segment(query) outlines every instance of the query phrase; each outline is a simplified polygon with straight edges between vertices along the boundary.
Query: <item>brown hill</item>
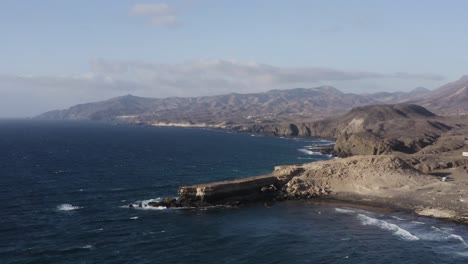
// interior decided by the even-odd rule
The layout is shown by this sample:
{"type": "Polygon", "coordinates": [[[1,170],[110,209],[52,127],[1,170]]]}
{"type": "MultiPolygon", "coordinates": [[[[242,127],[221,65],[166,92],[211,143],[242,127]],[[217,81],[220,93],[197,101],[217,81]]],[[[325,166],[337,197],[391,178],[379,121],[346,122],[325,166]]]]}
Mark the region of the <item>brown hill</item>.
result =
{"type": "Polygon", "coordinates": [[[347,94],[329,86],[322,87],[306,89],[302,88],[283,90],[273,90],[261,93],[245,94],[229,94],[225,95],[185,98],[145,98],[128,95],[100,102],[77,105],[64,110],[56,110],[42,114],[37,118],[50,119],[117,120],[132,123],[157,124],[194,124],[209,125],[232,124],[269,123],[288,121],[315,120],[344,113],[354,107],[369,104],[379,103],[369,97],[353,94],[347,94]]]}
{"type": "Polygon", "coordinates": [[[434,114],[421,106],[410,104],[399,104],[397,105],[375,105],[355,108],[345,115],[339,118],[339,130],[335,150],[343,156],[362,154],[376,154],[389,153],[393,151],[398,151],[408,153],[414,153],[431,144],[440,136],[440,134],[451,129],[451,127],[443,122],[442,118],[434,114]]]}
{"type": "Polygon", "coordinates": [[[465,75],[460,79],[454,82],[449,83],[431,92],[427,98],[420,101],[417,103],[426,107],[432,111],[441,114],[468,114],[468,75],[465,75]]]}

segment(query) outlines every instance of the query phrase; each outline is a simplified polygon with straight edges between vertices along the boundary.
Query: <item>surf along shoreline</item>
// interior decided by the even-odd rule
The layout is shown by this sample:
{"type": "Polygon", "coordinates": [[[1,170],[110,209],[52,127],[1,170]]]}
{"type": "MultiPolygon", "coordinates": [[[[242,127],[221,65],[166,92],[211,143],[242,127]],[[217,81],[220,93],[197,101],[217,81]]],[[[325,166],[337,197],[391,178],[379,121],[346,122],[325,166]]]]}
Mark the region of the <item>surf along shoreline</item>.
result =
{"type": "MultiPolygon", "coordinates": [[[[179,187],[179,199],[167,198],[147,205],[162,207],[200,207],[218,205],[237,206],[254,202],[268,203],[283,200],[326,199],[407,211],[420,215],[450,220],[461,223],[468,223],[468,187],[468,158],[459,157],[460,151],[468,146],[468,119],[452,119],[436,115],[417,105],[380,105],[353,109],[346,115],[330,120],[326,120],[300,127],[299,131],[310,131],[309,137],[336,139],[336,146],[327,148],[326,152],[342,158],[295,165],[277,166],[271,174],[228,181],[218,182],[179,187]]],[[[293,127],[283,124],[278,127],[268,125],[266,130],[262,127],[246,128],[210,127],[206,128],[272,136],[295,136],[275,133],[285,127],[293,127]]]]}

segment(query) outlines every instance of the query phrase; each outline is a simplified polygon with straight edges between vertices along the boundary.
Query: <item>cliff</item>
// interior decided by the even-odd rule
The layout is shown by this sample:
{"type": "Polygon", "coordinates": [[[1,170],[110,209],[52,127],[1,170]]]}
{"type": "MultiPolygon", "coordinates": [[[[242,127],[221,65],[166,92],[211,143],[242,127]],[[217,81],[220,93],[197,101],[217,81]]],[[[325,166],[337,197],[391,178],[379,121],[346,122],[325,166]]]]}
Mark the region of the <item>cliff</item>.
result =
{"type": "Polygon", "coordinates": [[[428,215],[468,223],[468,217],[465,213],[466,203],[463,197],[468,197],[468,191],[463,187],[468,183],[468,179],[462,176],[465,172],[460,170],[458,174],[453,174],[450,182],[441,181],[439,176],[423,174],[398,157],[391,155],[380,155],[378,156],[355,156],[343,159],[315,162],[301,165],[283,166],[276,167],[272,174],[235,180],[179,187],[179,199],[165,199],[159,202],[151,202],[149,206],[184,207],[193,207],[221,205],[236,206],[251,202],[269,202],[283,200],[317,198],[328,199],[372,205],[383,205],[405,210],[409,210],[422,215],[428,215]]]}

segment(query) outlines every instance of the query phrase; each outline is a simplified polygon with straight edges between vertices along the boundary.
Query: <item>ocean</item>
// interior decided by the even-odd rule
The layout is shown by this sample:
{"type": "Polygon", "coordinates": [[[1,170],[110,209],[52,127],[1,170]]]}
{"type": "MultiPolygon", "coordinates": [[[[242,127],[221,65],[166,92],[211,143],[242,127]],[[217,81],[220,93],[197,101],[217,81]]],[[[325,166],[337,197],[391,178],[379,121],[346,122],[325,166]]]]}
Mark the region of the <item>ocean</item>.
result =
{"type": "Polygon", "coordinates": [[[171,209],[128,208],[128,205],[165,197],[176,197],[178,186],[251,176],[271,172],[275,165],[311,162],[330,158],[307,150],[307,146],[327,143],[319,139],[276,138],[202,129],[149,127],[87,122],[62,122],[27,120],[2,120],[0,126],[0,263],[263,263],[468,263],[468,230],[466,226],[404,213],[315,200],[279,202],[269,206],[254,204],[235,208],[171,209]]]}

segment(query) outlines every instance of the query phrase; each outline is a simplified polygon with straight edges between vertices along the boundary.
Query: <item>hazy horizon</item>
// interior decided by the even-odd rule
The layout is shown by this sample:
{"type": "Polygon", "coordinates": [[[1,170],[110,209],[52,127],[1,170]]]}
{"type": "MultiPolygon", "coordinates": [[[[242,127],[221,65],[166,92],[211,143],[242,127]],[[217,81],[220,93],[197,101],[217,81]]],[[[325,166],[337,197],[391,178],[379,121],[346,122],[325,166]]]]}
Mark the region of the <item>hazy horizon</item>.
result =
{"type": "Polygon", "coordinates": [[[307,88],[330,85],[346,93],[369,93],[385,91],[408,91],[417,87],[433,89],[467,74],[468,58],[462,56],[468,43],[464,27],[468,22],[464,12],[468,7],[468,1],[427,1],[423,3],[402,1],[295,1],[291,3],[280,1],[251,1],[245,2],[190,0],[152,1],[73,1],[62,2],[46,0],[42,1],[6,1],[0,4],[0,27],[6,38],[0,45],[0,117],[31,117],[50,110],[67,108],[76,104],[103,100],[128,94],[145,97],[184,97],[216,95],[230,93],[255,93],[274,89],[307,88]]]}

